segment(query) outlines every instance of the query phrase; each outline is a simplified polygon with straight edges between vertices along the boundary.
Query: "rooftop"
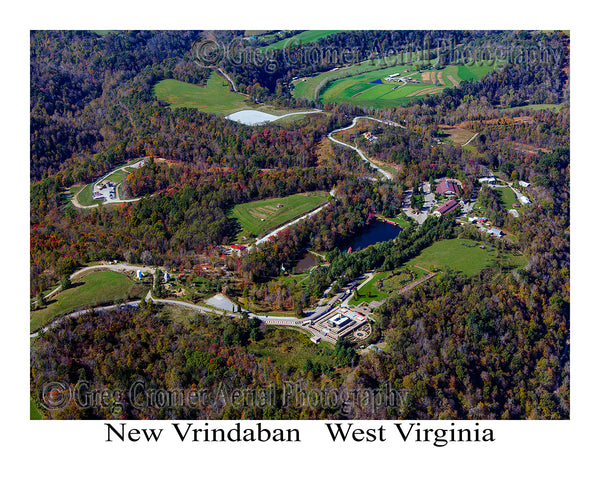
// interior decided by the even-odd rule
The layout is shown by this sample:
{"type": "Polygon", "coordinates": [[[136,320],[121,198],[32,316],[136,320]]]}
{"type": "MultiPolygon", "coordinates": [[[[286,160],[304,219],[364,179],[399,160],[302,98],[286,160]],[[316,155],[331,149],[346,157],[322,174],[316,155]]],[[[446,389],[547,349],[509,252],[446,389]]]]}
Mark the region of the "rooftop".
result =
{"type": "Polygon", "coordinates": [[[456,184],[456,183],[450,181],[445,179],[440,182],[436,187],[436,189],[437,193],[441,195],[450,194],[458,195],[458,188],[456,184]]]}
{"type": "Polygon", "coordinates": [[[456,208],[459,204],[453,199],[451,199],[436,209],[435,211],[441,213],[439,214],[444,215],[449,212],[456,208]]]}

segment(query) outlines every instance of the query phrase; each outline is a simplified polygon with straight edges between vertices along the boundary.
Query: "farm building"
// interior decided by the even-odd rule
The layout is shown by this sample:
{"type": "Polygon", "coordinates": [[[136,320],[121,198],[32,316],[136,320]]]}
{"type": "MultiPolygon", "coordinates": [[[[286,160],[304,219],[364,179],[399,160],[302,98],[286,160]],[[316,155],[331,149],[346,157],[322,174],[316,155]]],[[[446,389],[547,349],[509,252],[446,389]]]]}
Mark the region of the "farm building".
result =
{"type": "Polygon", "coordinates": [[[163,277],[165,282],[169,282],[170,280],[170,274],[167,272],[165,272],[163,277]]]}
{"type": "Polygon", "coordinates": [[[530,186],[530,183],[526,182],[521,180],[520,182],[519,180],[519,185],[526,188],[530,186]]]}
{"type": "Polygon", "coordinates": [[[451,199],[439,207],[434,211],[434,215],[438,216],[442,216],[452,211],[458,207],[460,205],[453,199],[451,199]]]}
{"type": "Polygon", "coordinates": [[[525,196],[521,194],[518,194],[517,197],[521,204],[525,205],[530,203],[529,199],[525,196]]]}
{"type": "Polygon", "coordinates": [[[493,227],[489,229],[489,233],[499,238],[503,235],[503,232],[500,230],[496,228],[493,227]]]}
{"type": "Polygon", "coordinates": [[[137,270],[136,272],[136,276],[138,280],[141,280],[143,276],[143,274],[141,270],[137,270]]]}
{"type": "Polygon", "coordinates": [[[436,187],[436,191],[438,194],[446,196],[457,195],[459,194],[458,185],[450,180],[444,179],[436,187]]]}

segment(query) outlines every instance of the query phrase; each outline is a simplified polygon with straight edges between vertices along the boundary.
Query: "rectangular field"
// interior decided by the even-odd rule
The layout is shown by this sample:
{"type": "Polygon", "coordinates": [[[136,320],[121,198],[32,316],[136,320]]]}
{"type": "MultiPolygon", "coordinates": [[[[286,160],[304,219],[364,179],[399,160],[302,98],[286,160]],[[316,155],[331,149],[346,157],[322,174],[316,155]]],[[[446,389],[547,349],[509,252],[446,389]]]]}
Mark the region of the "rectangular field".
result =
{"type": "Polygon", "coordinates": [[[236,219],[242,227],[242,231],[240,235],[251,236],[258,236],[300,215],[317,207],[325,201],[328,197],[328,193],[321,191],[297,194],[290,196],[260,200],[243,204],[237,205],[230,211],[229,216],[236,219]]]}

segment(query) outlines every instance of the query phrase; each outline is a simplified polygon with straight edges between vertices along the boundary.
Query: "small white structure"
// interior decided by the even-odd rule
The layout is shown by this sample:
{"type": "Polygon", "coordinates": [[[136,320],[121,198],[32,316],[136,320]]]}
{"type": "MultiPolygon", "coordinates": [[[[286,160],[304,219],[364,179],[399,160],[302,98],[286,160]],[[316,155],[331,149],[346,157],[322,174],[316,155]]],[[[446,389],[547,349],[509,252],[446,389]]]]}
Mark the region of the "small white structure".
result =
{"type": "Polygon", "coordinates": [[[518,199],[521,204],[525,205],[531,203],[529,199],[525,196],[521,194],[518,194],[518,199]]]}
{"type": "Polygon", "coordinates": [[[163,277],[165,282],[169,282],[170,280],[170,274],[167,272],[165,272],[163,277]]]}
{"type": "Polygon", "coordinates": [[[479,178],[479,182],[482,183],[494,184],[496,182],[496,178],[493,176],[488,176],[490,177],[485,177],[479,178]]]}
{"type": "Polygon", "coordinates": [[[519,185],[526,188],[530,186],[530,183],[526,182],[521,180],[520,182],[519,180],[519,185]]]}
{"type": "Polygon", "coordinates": [[[143,278],[143,274],[141,270],[137,270],[136,273],[137,279],[140,280],[143,278]]]}

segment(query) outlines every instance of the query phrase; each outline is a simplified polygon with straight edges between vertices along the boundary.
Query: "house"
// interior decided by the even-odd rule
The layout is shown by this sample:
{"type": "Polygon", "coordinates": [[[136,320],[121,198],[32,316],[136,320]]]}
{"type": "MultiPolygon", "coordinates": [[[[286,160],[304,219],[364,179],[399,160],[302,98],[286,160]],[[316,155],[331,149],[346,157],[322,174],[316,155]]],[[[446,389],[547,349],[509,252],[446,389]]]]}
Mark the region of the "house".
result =
{"type": "Polygon", "coordinates": [[[521,194],[518,194],[517,197],[521,204],[525,205],[530,203],[530,200],[525,196],[521,194]]]}
{"type": "Polygon", "coordinates": [[[459,195],[458,185],[450,180],[444,179],[436,187],[436,192],[441,195],[446,196],[459,195]]]}
{"type": "Polygon", "coordinates": [[[170,274],[167,272],[165,272],[163,277],[165,282],[167,282],[167,284],[170,280],[170,274]]]}
{"type": "Polygon", "coordinates": [[[141,280],[143,276],[143,274],[141,270],[137,270],[136,272],[136,276],[138,280],[141,280]]]}
{"type": "Polygon", "coordinates": [[[520,182],[519,180],[519,185],[526,188],[530,186],[530,183],[526,182],[521,180],[520,182]]]}
{"type": "Polygon", "coordinates": [[[453,199],[451,199],[439,207],[434,211],[434,215],[438,216],[442,216],[452,211],[458,207],[460,205],[453,199]]]}
{"type": "Polygon", "coordinates": [[[489,233],[499,238],[503,235],[503,232],[500,230],[494,227],[493,227],[489,229],[489,233]]]}

